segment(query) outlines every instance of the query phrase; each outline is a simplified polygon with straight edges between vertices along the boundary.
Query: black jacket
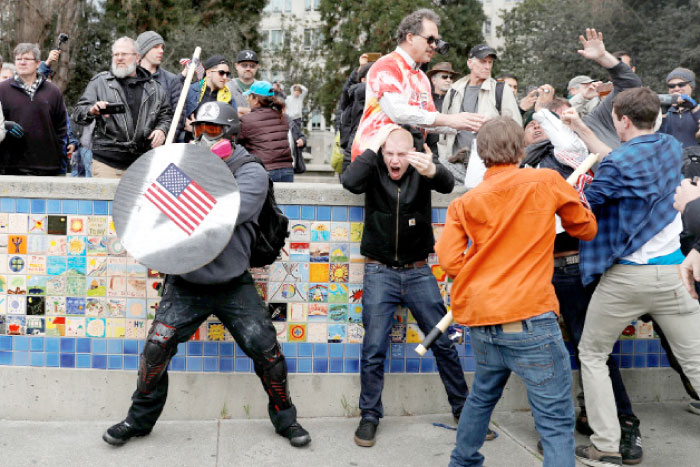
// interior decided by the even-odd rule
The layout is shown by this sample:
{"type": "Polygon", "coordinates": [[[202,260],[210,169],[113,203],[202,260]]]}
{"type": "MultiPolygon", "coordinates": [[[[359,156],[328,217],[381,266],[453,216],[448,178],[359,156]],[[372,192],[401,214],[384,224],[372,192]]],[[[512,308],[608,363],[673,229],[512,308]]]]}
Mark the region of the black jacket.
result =
{"type": "Polygon", "coordinates": [[[343,174],[342,181],[343,187],[355,194],[365,193],[365,220],[361,246],[362,255],[388,265],[397,266],[427,259],[428,255],[433,252],[434,240],[432,225],[431,198],[431,189],[442,193],[450,193],[454,186],[454,179],[451,173],[438,162],[436,153],[433,158],[437,170],[435,176],[431,179],[422,176],[410,165],[403,177],[396,182],[391,179],[381,153],[377,154],[370,150],[366,150],[349,165],[343,174]]]}

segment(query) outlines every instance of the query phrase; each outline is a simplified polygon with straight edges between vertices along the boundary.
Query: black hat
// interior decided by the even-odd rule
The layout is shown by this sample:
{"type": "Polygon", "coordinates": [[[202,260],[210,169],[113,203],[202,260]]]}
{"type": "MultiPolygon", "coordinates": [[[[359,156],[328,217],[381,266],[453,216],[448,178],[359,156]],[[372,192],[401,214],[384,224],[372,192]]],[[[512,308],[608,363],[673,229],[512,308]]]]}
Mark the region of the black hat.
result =
{"type": "Polygon", "coordinates": [[[490,55],[491,55],[496,59],[498,58],[495,50],[486,44],[479,44],[471,49],[468,54],[468,58],[477,58],[482,59],[490,55]]]}
{"type": "Polygon", "coordinates": [[[216,55],[209,57],[204,63],[204,67],[205,71],[210,69],[220,64],[229,64],[228,60],[222,55],[216,55]]]}
{"type": "Polygon", "coordinates": [[[259,62],[257,54],[254,51],[250,50],[243,50],[241,51],[240,51],[237,57],[236,63],[244,62],[249,61],[257,63],[259,62]]]}

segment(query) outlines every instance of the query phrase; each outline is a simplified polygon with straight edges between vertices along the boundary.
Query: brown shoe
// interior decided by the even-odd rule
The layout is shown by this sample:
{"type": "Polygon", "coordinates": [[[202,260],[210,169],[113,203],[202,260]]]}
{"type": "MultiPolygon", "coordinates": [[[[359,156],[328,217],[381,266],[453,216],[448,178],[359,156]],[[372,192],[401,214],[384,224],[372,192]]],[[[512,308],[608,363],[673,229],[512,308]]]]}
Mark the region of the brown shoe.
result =
{"type": "Polygon", "coordinates": [[[587,446],[577,446],[575,450],[576,458],[582,463],[589,466],[598,467],[613,467],[622,465],[622,460],[620,452],[603,452],[598,450],[593,444],[587,446]]]}

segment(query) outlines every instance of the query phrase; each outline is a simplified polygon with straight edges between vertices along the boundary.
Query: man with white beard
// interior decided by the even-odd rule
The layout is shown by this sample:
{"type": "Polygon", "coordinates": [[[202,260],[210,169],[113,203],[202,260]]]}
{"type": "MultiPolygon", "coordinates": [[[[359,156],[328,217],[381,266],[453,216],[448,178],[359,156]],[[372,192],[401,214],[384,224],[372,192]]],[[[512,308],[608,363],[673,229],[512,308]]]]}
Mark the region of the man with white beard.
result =
{"type": "Polygon", "coordinates": [[[93,177],[118,178],[141,154],[164,143],[172,118],[172,111],[167,94],[146,70],[137,65],[140,58],[135,40],[127,37],[116,39],[112,47],[112,63],[110,71],[101,72],[92,78],[74,110],[74,118],[80,124],[88,125],[95,120],[96,126],[93,135],[93,177]]]}

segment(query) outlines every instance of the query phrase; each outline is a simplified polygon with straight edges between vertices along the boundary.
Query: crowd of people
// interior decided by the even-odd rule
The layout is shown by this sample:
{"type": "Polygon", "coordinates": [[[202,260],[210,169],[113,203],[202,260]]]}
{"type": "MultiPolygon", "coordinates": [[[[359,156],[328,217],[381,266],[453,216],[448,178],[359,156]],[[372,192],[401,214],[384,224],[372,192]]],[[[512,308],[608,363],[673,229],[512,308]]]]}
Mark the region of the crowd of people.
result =
{"type": "MultiPolygon", "coordinates": [[[[482,466],[481,445],[497,435],[489,427],[490,416],[512,372],[525,382],[545,467],[574,466],[575,459],[592,466],[639,464],[643,457],[641,430],[612,351],[621,331],[635,318],[652,322],[671,363],[691,399],[689,410],[700,415],[700,305],[695,281],[700,279],[700,189],[690,175],[697,172],[700,107],[692,96],[696,83],[693,71],[677,67],[666,76],[667,92],[660,95],[643,86],[628,52],[609,53],[600,32],[587,28],[580,38],[580,56],[597,64],[610,78],[606,83],[581,74],[569,79],[566,99],[545,82],[518,99],[518,79],[512,74],[491,77],[497,52],[485,43],[470,48],[465,77],[443,60],[422,71],[446,45],[439,34],[440,19],[432,10],[420,9],[403,18],[396,32],[397,48],[382,57],[364,53],[345,85],[336,116],[343,188],[364,196],[365,220],[360,252],[366,257],[362,300],[364,333],[361,360],[360,423],[353,437],[358,446],[373,447],[383,410],[381,395],[393,313],[398,305],[407,306],[426,335],[448,311],[426,258],[434,252],[453,283],[450,300],[454,321],[469,328],[477,367],[470,392],[454,346],[444,334],[431,347],[459,431],[449,466],[482,466]],[[443,233],[435,244],[431,220],[431,192],[451,193],[456,183],[474,187],[450,203],[443,233]],[[571,367],[559,324],[560,317],[576,350],[583,390],[574,405],[571,367]],[[591,437],[589,445],[574,446],[574,429],[591,437]]],[[[218,258],[194,272],[170,277],[145,346],[136,389],[127,418],[107,430],[102,438],[113,446],[150,433],[166,402],[168,361],[210,312],[218,316],[250,357],[270,399],[268,413],[277,432],[299,448],[312,440],[299,424],[288,390],[286,364],[269,318],[247,271],[256,222],[265,198],[264,172],[247,158],[255,155],[275,182],[293,182],[297,150],[305,145],[300,119],[307,88],[295,83],[287,97],[279,84],[255,80],[259,60],[254,50],[242,50],[235,59],[237,78],[231,80],[230,61],[220,54],[207,58],[187,92],[185,111],[177,123],[176,140],[208,147],[225,161],[239,184],[242,206],[230,244],[218,258]]],[[[184,78],[161,68],[165,41],[156,32],[146,31],[135,40],[123,37],[112,44],[112,68],[93,77],[69,117],[59,89],[51,83],[51,66],[57,62],[57,50],[43,63],[34,44],[16,46],[14,68],[0,85],[0,153],[4,175],[59,175],[65,173],[68,153],[75,168],[93,176],[118,177],[143,153],[165,143],[184,78]]]]}

